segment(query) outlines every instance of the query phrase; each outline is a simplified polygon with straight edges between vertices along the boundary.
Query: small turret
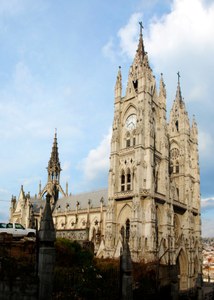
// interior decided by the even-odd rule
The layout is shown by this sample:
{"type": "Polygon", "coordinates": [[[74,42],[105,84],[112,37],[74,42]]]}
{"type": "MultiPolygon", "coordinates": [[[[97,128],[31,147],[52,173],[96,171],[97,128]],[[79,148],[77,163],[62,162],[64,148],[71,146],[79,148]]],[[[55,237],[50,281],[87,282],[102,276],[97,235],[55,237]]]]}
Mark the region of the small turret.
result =
{"type": "Polygon", "coordinates": [[[198,137],[198,129],[197,124],[195,119],[195,115],[193,115],[193,119],[191,128],[191,132],[192,138],[193,136],[196,140],[198,137]]]}
{"type": "Polygon", "coordinates": [[[188,114],[186,109],[185,104],[182,97],[180,83],[180,74],[179,72],[177,73],[178,77],[178,82],[177,86],[176,95],[170,114],[170,123],[169,121],[171,132],[175,134],[176,134],[180,132],[184,133],[185,132],[189,134],[190,132],[190,124],[188,114]]]}
{"type": "Polygon", "coordinates": [[[116,81],[115,88],[115,102],[119,102],[121,100],[122,94],[122,77],[121,72],[121,68],[119,65],[119,68],[116,81]]]}
{"type": "Polygon", "coordinates": [[[160,103],[162,103],[165,107],[166,105],[166,91],[165,84],[163,78],[163,73],[161,73],[161,75],[159,87],[159,99],[160,103]]]}
{"type": "Polygon", "coordinates": [[[39,193],[38,194],[40,198],[41,196],[42,190],[41,181],[39,183],[39,193]]]}

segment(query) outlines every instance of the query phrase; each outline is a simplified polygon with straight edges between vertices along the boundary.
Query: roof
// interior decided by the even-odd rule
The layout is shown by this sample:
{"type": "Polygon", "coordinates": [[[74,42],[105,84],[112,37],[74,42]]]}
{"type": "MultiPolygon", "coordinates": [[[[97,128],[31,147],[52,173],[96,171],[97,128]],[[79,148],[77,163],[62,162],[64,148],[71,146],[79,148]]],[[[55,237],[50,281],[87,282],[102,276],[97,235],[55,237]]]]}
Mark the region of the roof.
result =
{"type": "MultiPolygon", "coordinates": [[[[103,199],[103,206],[107,206],[108,193],[108,189],[103,189],[95,191],[82,193],[74,195],[64,196],[58,199],[56,204],[55,211],[60,208],[60,212],[71,210],[69,211],[76,210],[77,201],[79,203],[78,208],[78,210],[87,209],[89,200],[90,200],[90,208],[97,208],[101,206],[100,200],[103,199]]],[[[44,208],[45,206],[45,200],[40,198],[31,197],[30,200],[33,206],[33,211],[39,213],[40,209],[40,207],[44,208]]]]}
{"type": "Polygon", "coordinates": [[[108,194],[108,190],[106,189],[101,189],[103,190],[92,191],[94,192],[89,192],[73,195],[68,196],[58,199],[55,210],[56,209],[60,207],[60,212],[64,211],[68,209],[71,210],[75,210],[76,208],[77,202],[79,203],[78,208],[79,210],[88,208],[88,203],[90,199],[90,208],[97,208],[101,206],[100,200],[103,199],[103,206],[107,205],[108,194]]]}

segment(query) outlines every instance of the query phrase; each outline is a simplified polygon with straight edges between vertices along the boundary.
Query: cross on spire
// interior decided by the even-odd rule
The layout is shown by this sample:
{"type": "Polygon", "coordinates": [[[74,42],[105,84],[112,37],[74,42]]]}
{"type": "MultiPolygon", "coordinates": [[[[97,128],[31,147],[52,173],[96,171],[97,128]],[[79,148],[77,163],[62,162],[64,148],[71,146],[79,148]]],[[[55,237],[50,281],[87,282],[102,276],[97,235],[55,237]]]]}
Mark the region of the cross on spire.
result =
{"type": "Polygon", "coordinates": [[[178,78],[178,82],[180,85],[180,76],[181,78],[180,73],[178,70],[177,74],[178,78]]]}
{"type": "Polygon", "coordinates": [[[142,29],[144,28],[142,22],[143,21],[139,22],[140,28],[140,33],[142,36],[142,29]]]}

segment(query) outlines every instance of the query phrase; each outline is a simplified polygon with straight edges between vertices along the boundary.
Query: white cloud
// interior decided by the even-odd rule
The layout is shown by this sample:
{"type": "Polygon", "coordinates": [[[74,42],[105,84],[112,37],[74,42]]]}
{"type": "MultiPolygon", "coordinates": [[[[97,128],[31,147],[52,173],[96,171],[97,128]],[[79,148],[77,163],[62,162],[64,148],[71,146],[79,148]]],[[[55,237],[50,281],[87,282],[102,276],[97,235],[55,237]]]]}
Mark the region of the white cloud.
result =
{"type": "Polygon", "coordinates": [[[152,20],[150,24],[148,33],[145,40],[146,47],[154,65],[154,71],[158,73],[162,72],[167,75],[165,76],[172,87],[172,79],[176,81],[176,74],[177,70],[181,71],[181,76],[182,87],[185,92],[185,97],[186,101],[191,101],[200,99],[201,101],[209,95],[208,90],[212,87],[211,80],[211,76],[214,65],[212,57],[214,49],[214,23],[214,3],[206,6],[202,0],[174,0],[169,13],[162,16],[161,18],[152,20]]]}
{"type": "Polygon", "coordinates": [[[162,18],[150,24],[150,35],[148,41],[150,50],[153,56],[164,56],[170,53],[172,55],[185,52],[190,48],[195,51],[192,53],[205,53],[211,49],[205,47],[208,46],[214,47],[213,39],[209,37],[214,34],[214,4],[212,3],[208,8],[204,6],[202,0],[174,0],[171,8],[171,12],[162,16],[162,18]]]}
{"type": "Polygon", "coordinates": [[[80,167],[83,171],[84,173],[85,179],[91,181],[97,179],[101,174],[109,172],[108,171],[109,165],[110,145],[111,135],[111,131],[109,131],[109,132],[103,139],[97,148],[90,150],[90,151],[85,159],[81,162],[80,167]]]}
{"type": "Polygon", "coordinates": [[[139,34],[139,27],[138,23],[141,19],[142,15],[141,13],[136,13],[132,14],[129,20],[127,25],[121,28],[118,33],[118,37],[120,38],[120,46],[122,54],[133,58],[134,54],[136,50],[137,41],[139,34]]]}
{"type": "Polygon", "coordinates": [[[116,59],[116,51],[115,53],[113,38],[111,37],[107,43],[107,44],[104,45],[102,49],[102,53],[103,53],[105,57],[109,58],[110,60],[114,62],[116,59]]]}
{"type": "MultiPolygon", "coordinates": [[[[182,88],[186,91],[185,98],[187,101],[200,100],[204,99],[208,94],[212,76],[212,71],[214,67],[214,62],[212,58],[214,49],[214,14],[214,3],[206,3],[202,0],[174,0],[171,5],[171,10],[160,17],[155,16],[151,19],[149,27],[145,28],[144,35],[145,47],[153,66],[156,74],[163,72],[167,81],[166,83],[171,87],[173,86],[172,81],[176,84],[176,72],[179,70],[181,74],[182,88]],[[185,79],[182,81],[182,76],[185,79]]],[[[120,47],[120,55],[129,57],[132,60],[135,53],[139,34],[139,27],[138,23],[142,18],[142,13],[137,12],[132,14],[127,24],[118,31],[120,47]]],[[[175,95],[175,91],[171,91],[167,94],[171,97],[175,95]]]]}
{"type": "Polygon", "coordinates": [[[201,201],[201,206],[202,210],[207,209],[214,208],[214,197],[211,197],[207,198],[202,198],[201,201]]]}

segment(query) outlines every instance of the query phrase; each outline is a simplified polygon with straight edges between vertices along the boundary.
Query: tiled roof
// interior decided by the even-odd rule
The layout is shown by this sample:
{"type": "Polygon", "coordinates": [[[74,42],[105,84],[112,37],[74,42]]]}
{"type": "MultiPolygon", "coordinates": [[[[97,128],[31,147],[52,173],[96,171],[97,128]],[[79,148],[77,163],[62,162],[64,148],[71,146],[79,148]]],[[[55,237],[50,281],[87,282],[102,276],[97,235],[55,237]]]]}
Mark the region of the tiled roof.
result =
{"type": "Polygon", "coordinates": [[[100,201],[102,197],[103,199],[103,206],[107,205],[108,194],[108,190],[106,189],[101,189],[103,190],[92,191],[94,192],[89,192],[73,195],[72,195],[58,199],[55,210],[60,206],[60,211],[64,211],[66,210],[66,206],[69,205],[68,211],[69,210],[76,210],[76,205],[78,201],[79,204],[78,208],[79,210],[83,209],[87,209],[88,207],[88,202],[90,199],[90,207],[92,208],[96,208],[101,206],[100,201]]]}
{"type": "MultiPolygon", "coordinates": [[[[85,209],[89,208],[88,207],[88,202],[90,199],[90,208],[97,208],[101,206],[100,200],[103,199],[103,206],[107,206],[108,194],[108,190],[106,189],[103,189],[95,191],[82,193],[74,195],[64,196],[66,197],[59,198],[56,204],[55,211],[60,208],[59,212],[62,212],[66,210],[76,210],[76,206],[77,202],[79,203],[78,210],[85,209]]],[[[39,213],[39,212],[41,205],[44,209],[45,204],[45,200],[43,199],[32,197],[30,200],[33,206],[33,210],[34,212],[39,213]]]]}

